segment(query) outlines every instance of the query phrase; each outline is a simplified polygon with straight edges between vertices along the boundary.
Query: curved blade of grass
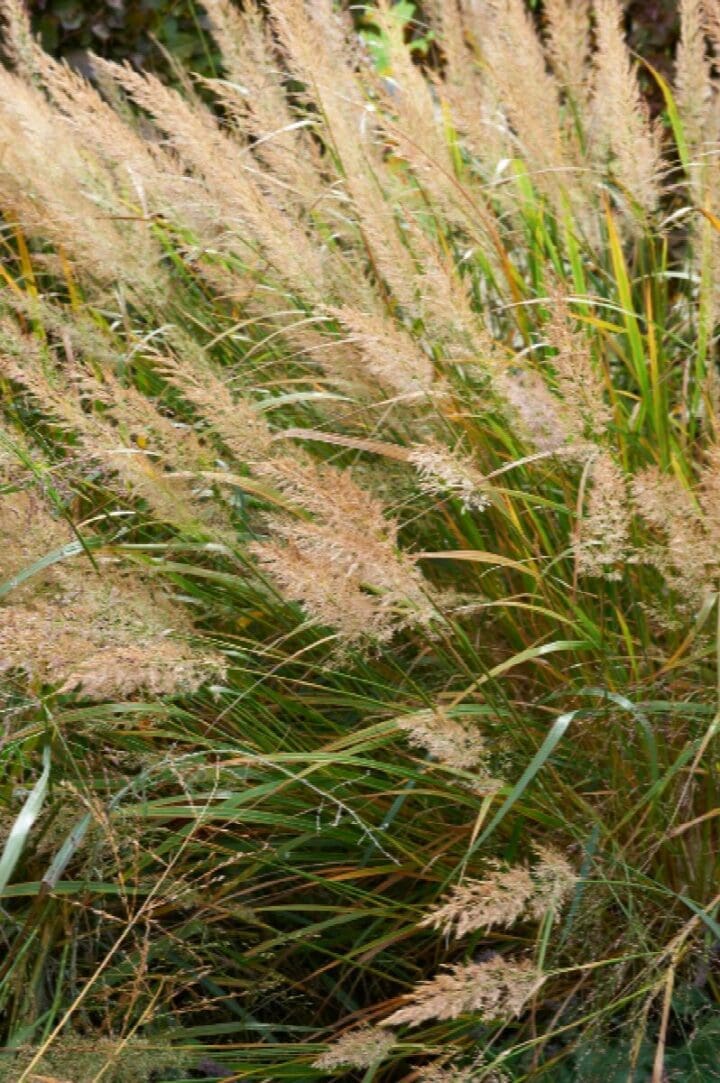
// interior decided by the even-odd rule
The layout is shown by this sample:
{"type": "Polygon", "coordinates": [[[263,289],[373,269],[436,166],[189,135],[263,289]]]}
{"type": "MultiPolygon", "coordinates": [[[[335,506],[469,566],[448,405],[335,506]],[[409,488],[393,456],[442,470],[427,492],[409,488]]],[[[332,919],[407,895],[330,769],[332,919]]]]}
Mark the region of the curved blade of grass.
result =
{"type": "Polygon", "coordinates": [[[641,392],[640,409],[637,423],[639,424],[649,398],[650,386],[648,369],[637,315],[634,308],[631,283],[620,237],[612,215],[608,206],[606,213],[609,246],[615,281],[624,316],[624,327],[630,349],[628,366],[634,377],[641,392]]]}
{"type": "Polygon", "coordinates": [[[579,708],[559,716],[554,722],[540,748],[506,798],[501,807],[491,821],[472,846],[467,854],[468,858],[483,844],[502,822],[550,757],[558,744],[565,734],[571,722],[579,712],[579,708]]]}
{"type": "Polygon", "coordinates": [[[684,170],[689,175],[691,165],[689,152],[683,124],[672,92],[670,87],[658,70],[643,57],[637,57],[644,67],[648,70],[657,84],[662,94],[666,108],[668,120],[674,137],[679,157],[684,170]]]}
{"type": "Polygon", "coordinates": [[[20,857],[30,831],[42,807],[46,793],[49,779],[51,761],[50,746],[46,745],[43,751],[43,770],[23,806],[12,827],[0,858],[0,895],[1,897],[20,857]]]}
{"type": "Polygon", "coordinates": [[[0,599],[24,582],[52,565],[81,554],[102,544],[102,539],[85,539],[72,541],[46,554],[41,558],[24,568],[9,579],[0,584],[0,599]]]}
{"type": "Polygon", "coordinates": [[[415,555],[417,559],[431,559],[435,560],[446,559],[450,560],[474,562],[511,568],[539,579],[539,573],[534,567],[517,561],[497,553],[474,550],[447,550],[449,551],[421,552],[415,555]]]}
{"type": "Polygon", "coordinates": [[[702,921],[714,936],[717,943],[720,943],[720,924],[707,912],[707,908],[702,907],[683,894],[676,896],[702,921]]]}
{"type": "Polygon", "coordinates": [[[600,827],[596,823],[583,849],[583,858],[574,894],[560,934],[559,943],[564,944],[567,940],[571,932],[579,910],[594,856],[597,850],[600,834],[600,827]]]}

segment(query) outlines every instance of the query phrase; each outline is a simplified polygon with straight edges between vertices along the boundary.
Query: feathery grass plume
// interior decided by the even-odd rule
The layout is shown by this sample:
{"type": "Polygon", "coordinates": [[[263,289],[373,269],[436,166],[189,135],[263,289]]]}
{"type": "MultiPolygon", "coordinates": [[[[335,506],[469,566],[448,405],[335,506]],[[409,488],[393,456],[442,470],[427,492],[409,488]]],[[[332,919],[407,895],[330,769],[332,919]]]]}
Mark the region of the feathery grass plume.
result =
{"type": "Polygon", "coordinates": [[[590,477],[591,481],[587,510],[579,523],[579,537],[575,548],[578,572],[586,576],[604,576],[609,579],[621,579],[623,563],[628,556],[630,541],[630,510],[626,479],[621,469],[608,452],[598,451],[592,462],[590,477]]]}
{"type": "Polygon", "coordinates": [[[53,241],[71,256],[84,269],[103,283],[120,282],[132,293],[153,296],[165,277],[157,273],[159,255],[144,224],[126,221],[126,209],[118,195],[112,177],[65,126],[59,123],[56,113],[38,89],[0,68],[0,138],[4,147],[0,168],[5,214],[31,236],[53,241]]]}
{"type": "Polygon", "coordinates": [[[373,1065],[380,1064],[387,1056],[395,1044],[395,1037],[389,1030],[376,1026],[365,1025],[346,1032],[331,1045],[329,1049],[313,1062],[314,1067],[327,1071],[342,1067],[353,1068],[368,1068],[373,1065]]]}
{"type": "Polygon", "coordinates": [[[173,387],[177,388],[183,397],[197,411],[209,428],[238,462],[247,463],[264,459],[269,454],[273,434],[259,409],[247,399],[232,393],[228,381],[212,368],[200,350],[185,342],[177,352],[163,355],[158,362],[158,370],[173,387]]]}
{"type": "Polygon", "coordinates": [[[613,415],[605,401],[605,382],[603,374],[595,363],[587,336],[574,323],[568,300],[556,289],[550,296],[550,317],[544,328],[546,339],[556,352],[549,360],[555,372],[557,388],[562,400],[562,409],[572,429],[579,433],[585,431],[590,437],[597,438],[605,431],[613,415]]]}
{"type": "MultiPolygon", "coordinates": [[[[190,647],[191,626],[185,614],[156,591],[109,568],[102,576],[88,570],[84,553],[50,565],[9,591],[0,608],[0,671],[25,671],[33,683],[54,685],[64,692],[80,687],[85,698],[104,700],[117,695],[127,697],[144,691],[157,695],[193,690],[209,678],[221,676],[225,665],[220,655],[190,647]]],[[[10,555],[7,581],[51,552],[67,545],[74,536],[68,524],[53,517],[36,494],[19,492],[0,497],[0,544],[10,555]]]]}
{"type": "Polygon", "coordinates": [[[34,604],[1,606],[2,622],[0,628],[1,672],[24,671],[34,687],[50,685],[62,693],[77,691],[84,698],[96,701],[131,698],[138,695],[165,696],[196,691],[201,685],[222,678],[224,666],[219,656],[191,648],[179,640],[169,638],[169,632],[178,633],[161,622],[156,598],[152,600],[153,622],[147,620],[145,604],[139,610],[137,590],[94,589],[90,586],[89,590],[34,604]],[[125,610],[121,621],[117,618],[118,610],[125,610]]]}
{"type": "MultiPolygon", "coordinates": [[[[210,213],[198,197],[192,198],[192,182],[179,160],[156,140],[144,137],[128,112],[121,116],[83,76],[69,68],[66,63],[56,61],[38,48],[35,52],[35,65],[43,87],[58,111],[58,120],[69,128],[73,135],[101,158],[111,171],[120,195],[127,203],[127,217],[149,217],[153,214],[161,214],[202,234],[210,233],[212,221],[210,213]]],[[[162,284],[162,270],[158,267],[156,272],[162,284]]]]}
{"type": "Polygon", "coordinates": [[[34,59],[34,46],[28,10],[23,0],[0,0],[0,27],[3,31],[2,54],[17,73],[25,78],[31,78],[35,74],[34,59]]]}
{"type": "Polygon", "coordinates": [[[578,879],[574,869],[559,852],[549,847],[534,845],[534,851],[539,859],[530,870],[524,865],[509,866],[496,861],[489,862],[490,872],[483,880],[470,880],[454,886],[443,904],[435,908],[419,924],[442,930],[444,934],[458,938],[479,929],[490,929],[494,926],[510,927],[523,916],[540,920],[550,911],[556,918],[574,891],[578,879]]]}
{"type": "MultiPolygon", "coordinates": [[[[617,0],[594,0],[596,45],[592,109],[592,152],[601,163],[610,154],[613,172],[621,189],[625,190],[644,215],[652,214],[657,206],[660,191],[659,184],[662,167],[660,158],[659,131],[651,125],[646,104],[639,89],[636,72],[629,55],[622,28],[622,10],[617,0]]],[[[630,214],[627,221],[635,221],[630,214]]]]}
{"type": "Polygon", "coordinates": [[[703,145],[707,135],[707,123],[716,89],[713,85],[710,62],[706,42],[703,9],[703,0],[680,0],[680,40],[677,47],[674,88],[678,111],[682,120],[684,133],[690,156],[693,160],[693,173],[697,170],[697,156],[703,153],[703,145]]]}
{"type": "Polygon", "coordinates": [[[371,97],[383,103],[383,108],[377,111],[377,122],[396,154],[408,164],[422,191],[426,205],[433,208],[435,218],[446,222],[449,228],[458,227],[489,253],[492,247],[488,232],[494,225],[482,191],[475,186],[470,197],[468,191],[456,178],[458,153],[457,139],[448,127],[437,97],[440,88],[435,89],[416,64],[405,42],[402,24],[394,15],[386,0],[381,0],[373,10],[372,17],[382,34],[390,72],[388,76],[377,74],[371,80],[369,72],[364,75],[371,87],[371,97]]]}
{"type": "MultiPolygon", "coordinates": [[[[468,28],[469,15],[458,0],[433,0],[428,10],[444,56],[443,77],[430,73],[435,92],[443,109],[461,141],[462,148],[472,156],[472,168],[491,184],[498,179],[498,167],[512,156],[512,137],[498,100],[496,89],[481,61],[480,50],[485,34],[473,35],[468,28]]],[[[515,210],[515,204],[504,187],[492,192],[494,201],[515,210]]],[[[469,177],[463,175],[462,184],[467,184],[469,177]]]]}
{"type": "Polygon", "coordinates": [[[441,1061],[418,1068],[416,1078],[423,1083],[470,1083],[477,1078],[477,1072],[471,1067],[448,1066],[447,1058],[443,1058],[441,1061]]]}
{"type": "Polygon", "coordinates": [[[715,578],[720,572],[720,447],[716,444],[707,449],[699,480],[697,496],[702,516],[703,529],[707,540],[708,549],[712,556],[712,573],[715,578]]]}
{"type": "Polygon", "coordinates": [[[562,450],[570,455],[574,444],[581,445],[582,433],[570,427],[560,399],[552,393],[540,374],[534,368],[513,365],[495,377],[494,384],[503,401],[503,406],[525,439],[539,452],[552,453],[562,450]]]}
{"type": "Polygon", "coordinates": [[[496,1070],[488,1070],[485,1066],[485,1057],[481,1054],[474,1058],[471,1064],[463,1066],[453,1062],[447,1055],[417,1069],[417,1079],[422,1083],[476,1083],[480,1078],[485,1083],[510,1083],[509,1077],[503,1073],[496,1070]]]}
{"type": "Polygon", "coordinates": [[[178,92],[167,87],[154,75],[136,73],[128,67],[96,59],[98,68],[127,92],[165,134],[196,177],[203,181],[206,191],[201,198],[209,198],[214,205],[221,233],[216,242],[221,240],[241,257],[247,254],[248,243],[255,242],[269,261],[274,276],[301,296],[316,302],[326,286],[327,274],[322,251],[311,242],[303,227],[273,203],[262,190],[255,177],[256,167],[245,148],[222,130],[210,111],[198,101],[186,101],[178,92]]]}
{"type": "Polygon", "coordinates": [[[420,489],[431,495],[444,494],[458,499],[465,510],[482,510],[488,506],[490,499],[487,481],[469,456],[451,450],[436,440],[432,440],[411,447],[408,454],[408,460],[418,472],[420,489]]]}
{"type": "Polygon", "coordinates": [[[654,466],[638,472],[632,480],[631,487],[634,504],[638,515],[661,534],[664,542],[659,548],[646,550],[646,558],[657,564],[669,582],[691,606],[700,606],[711,587],[716,556],[704,530],[702,516],[691,494],[674,475],[664,474],[654,466]]]}
{"type": "Polygon", "coordinates": [[[716,51],[720,43],[720,0],[701,0],[701,10],[703,21],[703,26],[716,51]]]}
{"type": "Polygon", "coordinates": [[[519,1016],[525,1006],[545,981],[545,976],[529,961],[508,960],[498,954],[479,963],[456,964],[447,967],[431,980],[419,984],[408,997],[409,1003],[384,1020],[382,1025],[393,1026],[407,1025],[415,1026],[432,1019],[446,1020],[472,1013],[484,1021],[488,1021],[519,1016]]]}
{"type": "Polygon", "coordinates": [[[474,68],[465,38],[465,30],[459,0],[430,0],[424,6],[439,43],[442,48],[446,80],[459,85],[467,85],[472,79],[474,68]]]}
{"type": "Polygon", "coordinates": [[[565,857],[554,848],[534,843],[533,848],[538,861],[534,863],[532,869],[533,891],[528,904],[529,913],[540,921],[550,912],[557,921],[562,910],[573,895],[579,879],[575,870],[565,857]]]}
{"type": "Polygon", "coordinates": [[[442,930],[444,934],[458,938],[478,929],[490,929],[495,926],[510,927],[524,914],[535,890],[535,885],[528,869],[522,865],[510,866],[493,861],[488,863],[491,870],[483,880],[470,880],[454,886],[443,904],[437,907],[420,922],[421,926],[442,930]]]}
{"type": "Polygon", "coordinates": [[[466,10],[474,29],[494,86],[497,100],[505,113],[519,144],[534,184],[560,207],[563,201],[563,190],[569,179],[565,172],[571,164],[563,144],[563,123],[557,85],[548,72],[544,53],[530,17],[522,0],[487,0],[478,6],[468,3],[466,10]],[[526,87],[533,87],[533,94],[527,94],[526,87]]]}
{"type": "Polygon", "coordinates": [[[588,82],[590,47],[590,0],[545,0],[544,12],[547,28],[547,48],[556,77],[575,105],[581,108],[586,104],[589,92],[588,82]]]}
{"type": "MultiPolygon", "coordinates": [[[[521,0],[430,1],[435,37],[422,59],[397,30],[410,10],[380,9],[382,75],[332,0],[208,0],[225,76],[170,93],[156,80],[95,62],[100,93],[34,49],[31,78],[0,73],[3,212],[0,325],[0,655],[1,833],[44,789],[42,818],[20,854],[2,937],[8,964],[0,967],[0,1044],[47,1032],[50,1055],[66,1041],[69,1016],[126,1038],[165,1018],[196,1033],[196,1055],[259,1079],[311,1074],[329,1018],[341,1020],[328,1073],[373,1074],[379,1059],[377,1034],[354,1030],[363,1021],[429,1022],[425,1040],[391,1047],[381,1073],[398,1057],[431,1080],[491,1077],[492,1067],[473,1063],[479,1031],[495,1062],[529,1075],[583,1074],[585,1046],[606,1023],[611,1055],[658,1044],[666,1075],[683,1074],[696,1040],[671,1031],[675,998],[695,982],[716,890],[712,857],[720,788],[711,768],[716,656],[710,614],[720,577],[720,436],[714,354],[718,123],[717,91],[693,114],[692,56],[702,56],[696,6],[685,5],[682,111],[699,130],[689,204],[668,125],[657,177],[632,132],[653,130],[615,103],[638,173],[649,172],[667,219],[634,208],[638,231],[617,243],[604,211],[604,191],[623,202],[620,155],[591,129],[586,1],[546,0],[547,35],[535,37],[521,0]],[[553,839],[585,840],[591,820],[621,863],[573,916],[573,936],[552,936],[556,917],[577,898],[574,851],[554,851],[553,839]],[[277,1040],[211,1046],[233,1020],[227,991],[242,993],[244,1009],[277,1040]],[[656,742],[630,735],[634,715],[607,711],[606,687],[650,719],[656,742]],[[507,956],[460,956],[456,934],[509,946],[507,956]],[[573,590],[573,542],[582,561],[602,573],[573,590]],[[22,892],[47,872],[53,906],[22,892]],[[563,729],[577,704],[602,727],[563,729]],[[37,753],[51,731],[52,783],[37,753]],[[108,831],[82,834],[81,806],[108,831]]],[[[10,1078],[83,1074],[38,1052],[7,1063],[10,1078]]],[[[178,1071],[136,1071],[112,1051],[85,1074],[144,1079],[178,1071]]],[[[692,991],[701,1033],[716,990],[703,974],[692,991]]],[[[626,103],[637,89],[628,54],[613,38],[619,71],[626,103]]],[[[612,69],[600,39],[597,67],[612,69]]]]}
{"type": "Polygon", "coordinates": [[[192,1057],[187,1049],[170,1045],[169,1041],[160,1039],[150,1040],[135,1035],[121,1039],[95,1035],[91,1037],[69,1034],[59,1038],[46,1050],[38,1063],[34,1063],[35,1049],[23,1047],[13,1051],[7,1062],[0,1061],[0,1083],[17,1083],[27,1066],[33,1063],[33,1073],[28,1077],[28,1083],[81,1083],[96,1083],[101,1077],[104,1083],[144,1083],[151,1077],[191,1067],[192,1057]]]}
{"type": "Polygon", "coordinates": [[[0,322],[0,374],[26,390],[43,413],[63,428],[67,444],[77,456],[76,444],[94,463],[99,463],[120,481],[120,492],[126,485],[132,494],[145,500],[158,518],[196,532],[201,525],[222,531],[224,519],[217,506],[203,503],[183,479],[190,464],[200,473],[205,465],[205,452],[190,427],[178,428],[133,387],[122,385],[107,369],[99,381],[75,357],[67,356],[55,366],[49,365],[35,339],[23,334],[8,320],[0,322]]]}
{"type": "Polygon", "coordinates": [[[328,314],[336,318],[350,333],[349,341],[361,351],[360,361],[381,386],[409,401],[424,398],[434,393],[442,394],[443,385],[435,373],[431,356],[414,337],[388,317],[376,312],[366,313],[347,306],[328,308],[328,314]]]}
{"type": "Polygon", "coordinates": [[[270,16],[286,55],[290,70],[304,86],[304,93],[321,112],[325,127],[317,132],[328,141],[328,149],[340,168],[350,200],[349,211],[357,214],[357,227],[373,268],[407,312],[415,309],[415,266],[397,224],[394,210],[384,195],[383,183],[388,184],[387,170],[375,146],[375,125],[372,111],[360,84],[347,59],[343,41],[338,42],[338,29],[334,14],[327,3],[305,4],[304,0],[272,0],[270,16]]]}
{"type": "MultiPolygon", "coordinates": [[[[59,550],[74,540],[74,535],[67,521],[51,514],[36,492],[21,490],[0,495],[0,544],[3,554],[3,579],[7,583],[35,563],[45,553],[59,550]]],[[[39,570],[28,580],[15,586],[11,595],[14,601],[45,590],[56,590],[72,578],[72,572],[64,560],[39,570]]],[[[26,473],[23,479],[14,463],[15,485],[30,481],[26,473]]],[[[0,460],[0,481],[3,481],[2,464],[0,460]]]]}
{"type": "Polygon", "coordinates": [[[370,370],[360,344],[353,341],[352,337],[338,332],[328,333],[327,321],[320,311],[315,317],[298,319],[296,313],[270,313],[257,311],[258,321],[271,328],[295,362],[300,363],[307,367],[314,383],[324,380],[337,391],[357,401],[375,401],[387,398],[387,388],[382,386],[370,370]]]}
{"type": "MultiPolygon", "coordinates": [[[[418,284],[421,317],[425,333],[440,358],[452,362],[467,362],[470,358],[482,360],[485,368],[491,370],[498,351],[481,314],[474,310],[470,284],[463,279],[456,257],[439,238],[428,236],[414,221],[409,221],[407,232],[419,263],[418,284]]],[[[495,263],[494,255],[489,262],[495,263]]]]}
{"type": "Polygon", "coordinates": [[[437,613],[427,594],[423,576],[410,557],[397,547],[398,523],[386,517],[380,501],[358,486],[347,471],[315,465],[309,460],[278,458],[261,465],[258,471],[314,518],[269,518],[270,540],[253,544],[250,549],[289,599],[300,602],[313,620],[335,627],[345,642],[367,639],[383,642],[404,626],[429,626],[437,613]]]}
{"type": "Polygon", "coordinates": [[[254,140],[253,150],[264,167],[274,176],[290,187],[289,199],[298,198],[305,207],[326,196],[324,180],[320,172],[322,164],[316,142],[307,135],[308,118],[300,118],[292,111],[285,84],[287,78],[280,69],[274,45],[263,13],[253,0],[240,11],[227,0],[202,0],[209,18],[211,32],[219,48],[227,79],[207,81],[242,131],[251,134],[254,140]]]}
{"type": "Polygon", "coordinates": [[[399,716],[394,720],[398,727],[406,733],[410,744],[425,751],[442,763],[458,769],[467,769],[476,768],[487,760],[488,756],[487,744],[478,726],[466,719],[460,720],[451,717],[440,708],[412,712],[408,714],[399,716]]]}

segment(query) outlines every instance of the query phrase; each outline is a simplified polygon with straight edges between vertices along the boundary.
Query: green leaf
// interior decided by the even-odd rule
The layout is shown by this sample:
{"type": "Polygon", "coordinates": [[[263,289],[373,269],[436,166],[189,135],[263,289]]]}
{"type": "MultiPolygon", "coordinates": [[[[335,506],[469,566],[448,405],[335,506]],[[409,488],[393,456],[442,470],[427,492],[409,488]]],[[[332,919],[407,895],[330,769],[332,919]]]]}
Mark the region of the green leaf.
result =
{"type": "Polygon", "coordinates": [[[43,771],[25,802],[11,829],[0,858],[0,895],[1,897],[15,868],[25,846],[29,833],[41,810],[45,797],[49,780],[51,761],[50,746],[46,745],[43,751],[43,771]]]}

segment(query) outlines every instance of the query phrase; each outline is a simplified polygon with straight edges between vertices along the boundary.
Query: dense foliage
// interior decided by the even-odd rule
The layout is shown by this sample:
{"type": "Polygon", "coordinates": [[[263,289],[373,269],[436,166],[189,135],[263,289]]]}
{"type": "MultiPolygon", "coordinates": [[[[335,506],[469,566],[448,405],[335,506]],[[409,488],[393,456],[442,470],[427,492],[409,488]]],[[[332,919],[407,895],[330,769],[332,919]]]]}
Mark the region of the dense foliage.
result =
{"type": "Polygon", "coordinates": [[[213,74],[218,56],[210,36],[202,7],[193,0],[107,0],[89,4],[81,0],[31,0],[29,7],[34,32],[39,35],[43,46],[50,53],[67,59],[71,64],[84,65],[89,51],[120,61],[127,60],[139,67],[168,68],[165,50],[178,62],[197,72],[213,74]]]}
{"type": "Polygon", "coordinates": [[[175,90],[155,76],[95,57],[91,84],[36,46],[19,0],[0,0],[9,68],[0,70],[0,449],[1,897],[0,1078],[16,1083],[217,1079],[394,1081],[711,1080],[718,1069],[718,736],[720,728],[720,399],[716,332],[720,302],[720,87],[712,58],[720,43],[717,0],[685,0],[673,87],[654,74],[665,116],[656,122],[646,106],[616,0],[546,0],[541,34],[520,0],[436,0],[418,28],[409,5],[376,5],[358,30],[329,0],[203,1],[221,71],[198,79],[177,71],[175,90]]]}

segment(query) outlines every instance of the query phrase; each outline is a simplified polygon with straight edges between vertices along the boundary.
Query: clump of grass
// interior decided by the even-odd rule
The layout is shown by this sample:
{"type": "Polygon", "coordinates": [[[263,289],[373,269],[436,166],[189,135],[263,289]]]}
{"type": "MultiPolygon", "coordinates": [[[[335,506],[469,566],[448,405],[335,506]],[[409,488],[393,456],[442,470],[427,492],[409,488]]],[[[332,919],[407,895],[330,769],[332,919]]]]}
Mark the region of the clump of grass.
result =
{"type": "Polygon", "coordinates": [[[154,77],[98,60],[93,85],[40,52],[28,34],[19,0],[4,0],[8,66],[1,71],[0,526],[6,569],[0,591],[4,782],[0,996],[8,1070],[22,1083],[55,1071],[68,1048],[95,1044],[88,1079],[121,1077],[117,1049],[163,1050],[142,1071],[251,1079],[482,1079],[589,1078],[603,1059],[626,1078],[708,1079],[717,1045],[717,775],[720,544],[716,277],[720,248],[715,7],[684,0],[676,88],[661,83],[667,117],[653,122],[645,110],[615,0],[549,4],[539,33],[519,0],[428,4],[425,28],[382,0],[370,13],[378,66],[348,20],[328,2],[204,0],[225,75],[171,90],[154,77]],[[418,64],[415,32],[433,47],[418,64]]]}

